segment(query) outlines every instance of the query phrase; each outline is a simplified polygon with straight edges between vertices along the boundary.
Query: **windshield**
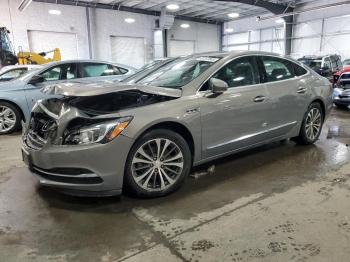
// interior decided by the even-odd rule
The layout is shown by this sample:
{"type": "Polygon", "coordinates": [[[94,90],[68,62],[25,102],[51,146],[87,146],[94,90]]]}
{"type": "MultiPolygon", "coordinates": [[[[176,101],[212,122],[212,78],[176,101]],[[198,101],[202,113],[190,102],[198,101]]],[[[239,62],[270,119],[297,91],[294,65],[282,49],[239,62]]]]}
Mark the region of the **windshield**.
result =
{"type": "Polygon", "coordinates": [[[119,82],[127,83],[131,84],[140,81],[143,77],[147,76],[147,72],[151,72],[159,67],[172,61],[172,59],[166,59],[162,60],[156,60],[149,63],[145,65],[134,74],[126,78],[119,82]]]}
{"type": "Polygon", "coordinates": [[[147,76],[139,82],[140,84],[157,86],[161,87],[172,88],[177,88],[179,89],[190,82],[196,78],[209,68],[212,65],[221,58],[215,57],[204,56],[202,57],[192,57],[176,60],[159,68],[147,76]]]}
{"type": "Polygon", "coordinates": [[[16,78],[22,81],[25,81],[30,78],[38,72],[40,71],[40,68],[34,68],[36,69],[32,69],[23,74],[20,77],[16,78]]]}
{"type": "Polygon", "coordinates": [[[298,60],[300,61],[308,66],[313,69],[320,69],[322,65],[322,60],[316,60],[308,59],[304,59],[302,60],[298,60]]]}
{"type": "Polygon", "coordinates": [[[350,65],[350,59],[346,59],[348,60],[344,60],[343,65],[350,65]]]}

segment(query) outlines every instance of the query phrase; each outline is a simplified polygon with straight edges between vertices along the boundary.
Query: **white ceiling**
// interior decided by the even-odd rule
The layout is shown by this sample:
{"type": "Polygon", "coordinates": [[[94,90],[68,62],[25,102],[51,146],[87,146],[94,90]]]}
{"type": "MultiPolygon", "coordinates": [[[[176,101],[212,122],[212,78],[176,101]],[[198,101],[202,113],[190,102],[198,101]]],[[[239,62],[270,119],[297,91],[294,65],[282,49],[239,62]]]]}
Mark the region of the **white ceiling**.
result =
{"type": "MultiPolygon", "coordinates": [[[[112,7],[117,8],[121,6],[140,9],[150,11],[159,11],[168,4],[175,3],[181,7],[173,14],[180,16],[203,19],[213,21],[227,21],[231,19],[226,14],[234,12],[240,14],[240,18],[245,17],[261,15],[268,12],[266,10],[260,7],[238,3],[230,2],[220,2],[212,0],[190,0],[192,1],[184,0],[81,0],[78,2],[86,2],[90,4],[106,4],[112,7]]],[[[295,6],[307,2],[315,2],[318,0],[265,0],[272,2],[286,5],[286,8],[289,4],[295,6]]],[[[71,2],[76,2],[75,0],[71,0],[71,2]]]]}

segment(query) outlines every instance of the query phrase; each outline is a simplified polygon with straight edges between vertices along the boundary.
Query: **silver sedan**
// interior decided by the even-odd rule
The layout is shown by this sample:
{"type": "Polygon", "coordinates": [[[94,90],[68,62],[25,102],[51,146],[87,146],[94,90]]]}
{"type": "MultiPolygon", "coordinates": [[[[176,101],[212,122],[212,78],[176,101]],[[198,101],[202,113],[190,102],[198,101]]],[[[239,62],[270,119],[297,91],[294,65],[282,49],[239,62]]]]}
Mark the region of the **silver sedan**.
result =
{"type": "Polygon", "coordinates": [[[101,196],[119,194],[125,189],[141,197],[154,197],[166,195],[180,187],[192,167],[227,155],[275,141],[291,138],[298,143],[308,145],[316,142],[320,134],[324,122],[332,106],[332,89],[328,80],[296,61],[270,53],[256,52],[234,52],[230,53],[204,53],[177,59],[157,69],[134,84],[120,84],[117,89],[115,84],[98,83],[69,85],[62,84],[49,87],[44,90],[47,94],[65,96],[61,99],[51,99],[38,102],[32,111],[31,119],[27,122],[23,139],[23,159],[42,185],[54,187],[68,193],[81,195],[90,194],[101,196]]]}

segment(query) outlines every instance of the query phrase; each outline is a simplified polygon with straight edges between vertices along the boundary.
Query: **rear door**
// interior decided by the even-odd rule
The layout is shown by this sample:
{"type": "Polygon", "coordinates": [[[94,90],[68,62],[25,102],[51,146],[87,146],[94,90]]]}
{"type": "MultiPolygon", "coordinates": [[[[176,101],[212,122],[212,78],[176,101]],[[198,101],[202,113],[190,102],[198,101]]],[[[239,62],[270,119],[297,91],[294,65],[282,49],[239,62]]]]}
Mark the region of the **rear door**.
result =
{"type": "Polygon", "coordinates": [[[55,96],[45,94],[40,91],[43,88],[47,86],[57,84],[68,81],[68,80],[72,80],[77,78],[77,67],[76,63],[69,63],[63,64],[56,65],[38,74],[43,76],[44,80],[42,83],[32,84],[27,83],[25,90],[27,100],[30,111],[34,105],[39,99],[44,99],[55,96]]]}
{"type": "Polygon", "coordinates": [[[230,62],[215,73],[212,77],[225,81],[229,87],[227,91],[219,95],[212,94],[208,88],[208,82],[203,85],[201,90],[203,95],[200,99],[200,106],[202,129],[202,138],[203,154],[204,158],[208,158],[246,147],[260,142],[265,140],[266,122],[266,118],[271,107],[268,97],[266,89],[264,84],[260,84],[260,78],[255,58],[251,56],[244,56],[246,57],[237,58],[230,62]]]}
{"type": "MultiPolygon", "coordinates": [[[[260,64],[265,75],[265,81],[269,98],[271,99],[272,109],[267,117],[268,117],[267,121],[269,129],[269,137],[274,138],[285,135],[287,133],[301,121],[305,109],[307,98],[308,85],[305,78],[303,76],[297,76],[295,70],[296,64],[288,60],[277,57],[269,56],[262,56],[260,59],[260,64]]],[[[302,74],[302,72],[307,73],[303,68],[300,68],[301,73],[298,73],[298,75],[302,74]]]]}

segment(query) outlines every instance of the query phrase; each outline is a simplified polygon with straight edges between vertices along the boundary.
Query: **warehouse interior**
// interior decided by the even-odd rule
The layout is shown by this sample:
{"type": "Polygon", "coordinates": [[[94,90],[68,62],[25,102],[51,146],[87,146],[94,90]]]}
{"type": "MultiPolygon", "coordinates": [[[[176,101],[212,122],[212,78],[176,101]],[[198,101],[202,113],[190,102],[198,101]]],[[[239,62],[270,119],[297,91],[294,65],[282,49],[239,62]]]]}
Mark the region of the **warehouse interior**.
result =
{"type": "Polygon", "coordinates": [[[0,261],[104,261],[340,261],[349,261],[350,209],[350,1],[339,0],[13,0],[0,0],[0,261]],[[136,173],[144,167],[136,164],[137,156],[142,157],[140,163],[150,163],[155,176],[136,173]],[[175,168],[168,171],[180,174],[168,177],[163,166],[176,159],[175,168]],[[171,146],[170,160],[163,160],[165,151],[171,146]],[[308,126],[317,132],[308,137],[308,126]],[[227,66],[237,60],[237,67],[227,66]],[[243,57],[249,57],[250,68],[243,57]]]}

